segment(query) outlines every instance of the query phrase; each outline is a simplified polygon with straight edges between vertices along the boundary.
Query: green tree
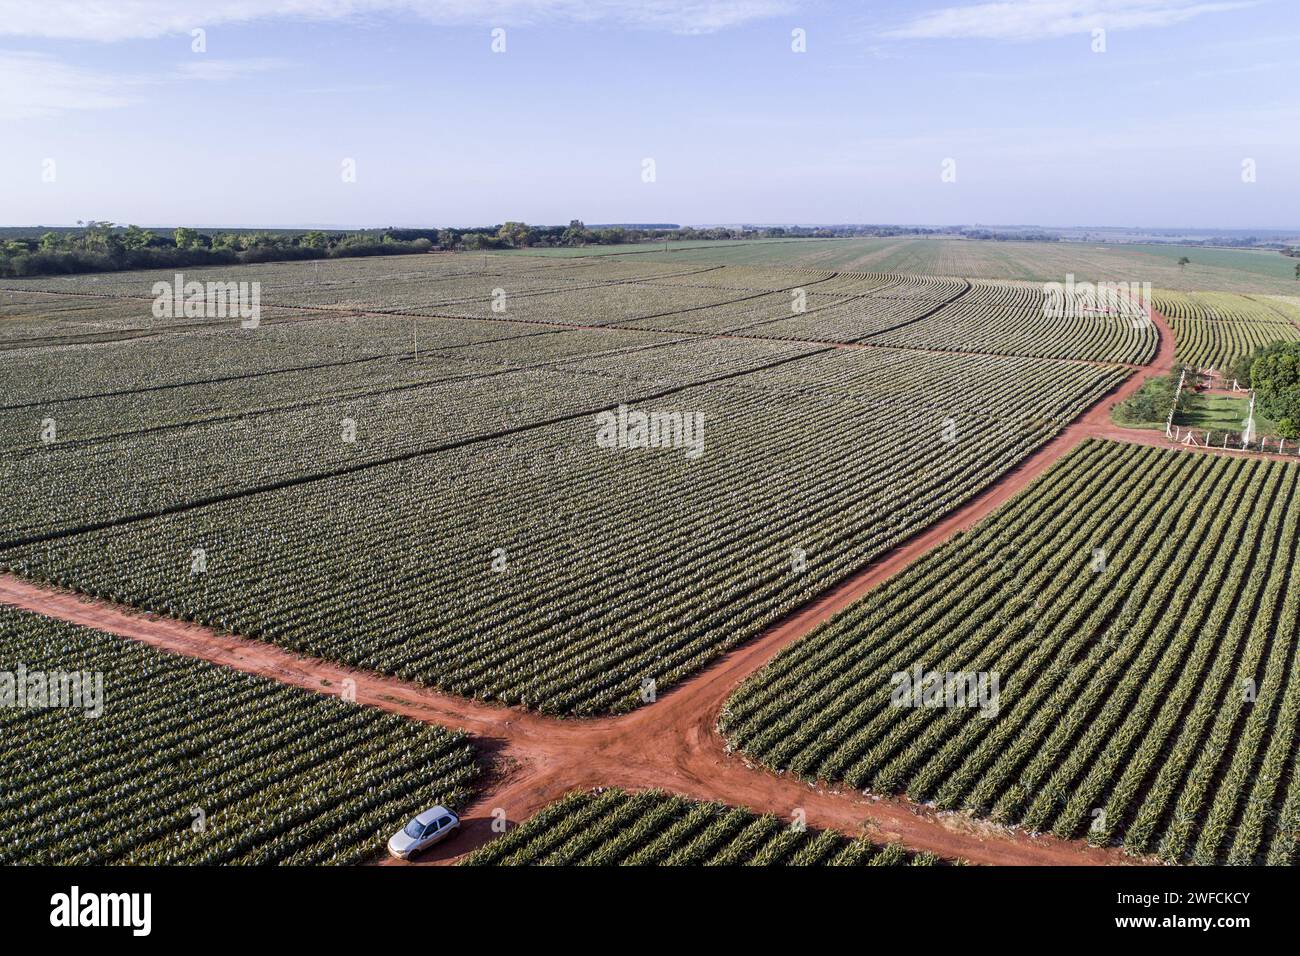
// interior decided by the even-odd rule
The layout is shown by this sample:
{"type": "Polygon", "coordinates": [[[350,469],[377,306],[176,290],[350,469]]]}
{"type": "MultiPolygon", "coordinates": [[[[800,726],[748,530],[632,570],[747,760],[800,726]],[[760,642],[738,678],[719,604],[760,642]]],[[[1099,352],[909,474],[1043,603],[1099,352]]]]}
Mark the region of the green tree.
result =
{"type": "Polygon", "coordinates": [[[1185,269],[1186,265],[1190,264],[1191,260],[1187,256],[1183,256],[1178,259],[1177,263],[1181,269],[1185,269]]]}
{"type": "Polygon", "coordinates": [[[1236,379],[1244,388],[1250,386],[1252,381],[1252,367],[1260,360],[1285,350],[1288,346],[1288,342],[1279,340],[1258,346],[1244,356],[1240,357],[1230,364],[1227,370],[1228,377],[1236,379]]]}
{"type": "Polygon", "coordinates": [[[79,222],[85,228],[81,238],[81,247],[88,251],[96,251],[100,252],[107,251],[109,245],[108,238],[112,233],[113,223],[108,221],[87,220],[83,223],[79,222]]]}
{"type": "Polygon", "coordinates": [[[1276,423],[1283,438],[1300,438],[1300,342],[1278,343],[1268,352],[1253,362],[1250,368],[1250,384],[1255,391],[1257,411],[1276,423]]]}
{"type": "Polygon", "coordinates": [[[530,245],[533,235],[533,231],[525,222],[507,221],[498,229],[497,238],[505,245],[516,248],[523,248],[530,245]]]}
{"type": "Polygon", "coordinates": [[[131,250],[136,250],[149,247],[154,241],[156,237],[151,231],[142,229],[135,225],[129,225],[122,237],[124,247],[131,250]]]}
{"type": "Polygon", "coordinates": [[[571,220],[561,235],[562,244],[573,246],[586,244],[592,240],[592,234],[581,220],[571,220]]]}
{"type": "Polygon", "coordinates": [[[174,230],[173,237],[175,244],[178,249],[188,249],[200,247],[200,240],[198,230],[188,227],[178,227],[174,230]]]}

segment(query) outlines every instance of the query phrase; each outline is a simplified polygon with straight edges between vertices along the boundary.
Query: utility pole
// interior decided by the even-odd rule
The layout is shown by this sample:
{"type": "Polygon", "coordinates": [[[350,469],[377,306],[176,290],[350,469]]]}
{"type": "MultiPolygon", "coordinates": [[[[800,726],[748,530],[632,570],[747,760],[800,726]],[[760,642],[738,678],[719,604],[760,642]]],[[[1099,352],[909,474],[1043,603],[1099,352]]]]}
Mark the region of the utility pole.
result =
{"type": "Polygon", "coordinates": [[[1252,390],[1248,413],[1243,434],[1243,446],[1248,445],[1253,437],[1254,429],[1254,422],[1253,418],[1255,403],[1255,394],[1252,390]]]}

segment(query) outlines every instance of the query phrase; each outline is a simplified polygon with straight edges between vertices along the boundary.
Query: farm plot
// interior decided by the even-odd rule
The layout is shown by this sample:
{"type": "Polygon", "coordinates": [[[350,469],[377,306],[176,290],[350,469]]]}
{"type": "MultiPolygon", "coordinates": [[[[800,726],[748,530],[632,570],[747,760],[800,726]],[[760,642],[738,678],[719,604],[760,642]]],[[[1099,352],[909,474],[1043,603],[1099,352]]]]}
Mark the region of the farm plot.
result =
{"type": "MultiPolygon", "coordinates": [[[[862,238],[779,241],[702,242],[688,248],[671,245],[669,251],[640,251],[623,259],[685,268],[691,265],[722,264],[755,266],[776,265],[833,270],[1061,283],[1068,273],[1089,281],[1150,282],[1154,287],[1184,291],[1215,289],[1241,293],[1295,294],[1294,260],[1272,252],[1164,244],[1076,241],[1043,242],[936,238],[862,238]],[[1187,255],[1191,265],[1180,266],[1177,260],[1187,255]]],[[[510,253],[499,257],[532,257],[532,253],[510,253]]]]}
{"type": "MultiPolygon", "coordinates": [[[[428,288],[431,283],[505,275],[576,276],[594,268],[586,263],[557,262],[547,263],[527,259],[511,260],[505,257],[408,255],[404,256],[201,266],[189,266],[179,269],[130,271],[4,280],[6,291],[18,293],[35,291],[116,296],[152,296],[150,289],[155,280],[172,280],[178,270],[188,279],[203,281],[232,279],[260,282],[266,296],[309,289],[368,289],[376,283],[398,287],[410,284],[428,288]]],[[[660,272],[673,273],[682,269],[647,262],[634,270],[614,264],[598,268],[601,274],[660,272]]]]}
{"type": "Polygon", "coordinates": [[[215,332],[179,339],[25,351],[21,357],[0,353],[0,372],[11,376],[0,390],[0,445],[34,448],[43,420],[55,420],[60,440],[85,440],[176,424],[191,424],[321,404],[336,397],[375,395],[428,385],[548,369],[558,370],[575,361],[670,346],[681,339],[655,333],[524,328],[498,323],[469,323],[440,319],[402,319],[372,316],[245,332],[215,332]]]}
{"type": "Polygon", "coordinates": [[[588,264],[548,264],[523,270],[514,259],[506,270],[493,267],[466,268],[462,260],[454,259],[437,274],[419,271],[373,282],[362,278],[346,283],[278,283],[262,290],[268,302],[283,305],[405,313],[462,314],[492,318],[500,315],[492,307],[518,308],[522,318],[530,317],[525,311],[532,305],[533,318],[537,317],[537,301],[544,304],[550,296],[572,298],[572,305],[551,307],[551,315],[561,321],[580,319],[584,313],[653,311],[656,305],[664,309],[693,295],[696,305],[728,299],[728,289],[706,281],[723,267],[708,265],[688,265],[681,267],[650,263],[636,264],[600,261],[588,264]],[[639,294],[627,295],[627,286],[639,287],[639,294]],[[603,307],[593,304],[603,296],[609,299],[603,307]],[[672,279],[684,280],[681,285],[669,284],[672,279]],[[585,305],[579,294],[587,293],[585,305]]]}
{"type": "MultiPolygon", "coordinates": [[[[12,352],[22,354],[41,347],[137,341],[163,335],[182,333],[189,334],[237,326],[238,318],[156,318],[152,313],[152,300],[144,299],[93,296],[31,295],[32,302],[20,301],[28,296],[0,291],[0,357],[12,352]]],[[[299,309],[268,305],[261,308],[261,322],[267,327],[287,323],[321,318],[320,314],[299,309]]]]}
{"type": "MultiPolygon", "coordinates": [[[[570,322],[574,324],[609,323],[646,316],[724,304],[740,297],[772,291],[768,289],[738,288],[716,277],[721,267],[700,267],[678,272],[657,272],[653,269],[630,272],[626,266],[619,269],[590,267],[577,276],[571,268],[555,274],[470,276],[403,297],[394,294],[386,285],[378,284],[353,293],[352,307],[409,314],[427,313],[490,319],[508,317],[518,321],[570,322]],[[673,277],[687,281],[672,283],[673,277]]],[[[298,301],[287,292],[283,301],[298,301]]]]}
{"type": "Polygon", "coordinates": [[[933,865],[940,861],[929,853],[910,854],[898,845],[882,846],[863,839],[851,839],[833,831],[813,831],[776,818],[721,804],[692,801],[658,791],[628,792],[617,788],[570,794],[460,861],[463,866],[616,866],[844,866],[933,865]]]}
{"type": "Polygon", "coordinates": [[[56,409],[19,408],[0,413],[1,434],[13,450],[0,463],[3,541],[111,523],[306,480],[314,480],[511,435],[551,423],[584,418],[623,402],[651,401],[658,395],[807,355],[810,347],[772,343],[672,342],[631,333],[635,346],[620,345],[557,360],[549,365],[506,367],[469,366],[438,353],[390,371],[381,365],[349,365],[339,389],[289,398],[276,376],[267,394],[250,387],[229,412],[215,404],[228,386],[205,385],[142,396],[64,403],[56,409]],[[41,441],[42,422],[55,421],[57,441],[41,441]]]}
{"type": "Polygon", "coordinates": [[[897,276],[875,276],[848,274],[806,286],[805,312],[794,312],[789,301],[777,316],[727,329],[738,334],[757,334],[765,337],[850,343],[866,340],[914,322],[964,295],[969,286],[964,280],[946,280],[897,276]]]}
{"type": "Polygon", "coordinates": [[[483,319],[507,319],[518,322],[554,322],[581,325],[603,325],[630,324],[650,317],[722,307],[737,300],[746,301],[755,297],[772,293],[689,286],[663,286],[646,283],[611,284],[517,292],[508,285],[499,285],[457,302],[433,303],[416,307],[413,311],[435,311],[441,315],[483,319]]]}
{"type": "MultiPolygon", "coordinates": [[[[701,449],[598,447],[592,411],[544,420],[519,388],[473,391],[463,382],[432,405],[439,411],[412,427],[413,404],[361,417],[393,453],[349,463],[339,457],[333,419],[314,446],[293,446],[270,434],[263,446],[192,443],[190,471],[165,471],[169,442],[141,445],[123,467],[121,444],[106,443],[87,466],[69,449],[67,488],[90,489],[100,525],[86,528],[84,497],[74,509],[43,497],[53,517],[33,508],[34,475],[7,475],[6,515],[19,527],[60,529],[4,551],[0,563],[21,573],[348,663],[432,684],[451,692],[570,715],[629,710],[742,641],[994,480],[1120,379],[1123,371],[1010,359],[831,349],[812,353],[773,343],[691,342],[670,358],[641,349],[611,361],[583,360],[573,371],[609,384],[604,401],[629,401],[636,410],[702,414],[701,449]],[[196,500],[195,481],[219,488],[222,467],[245,484],[196,500]],[[289,485],[268,481],[276,466],[314,469],[289,485]],[[645,375],[675,383],[672,393],[645,391],[645,375]],[[151,481],[115,479],[114,467],[151,481]],[[517,403],[530,409],[526,420],[508,410],[517,403]]],[[[39,481],[58,482],[58,470],[46,469],[39,481]]]]}
{"type": "MultiPolygon", "coordinates": [[[[688,271],[686,266],[679,267],[677,274],[651,277],[644,281],[657,285],[672,286],[696,286],[729,289],[735,291],[782,291],[809,284],[834,286],[841,281],[839,274],[825,270],[805,268],[785,268],[779,264],[761,268],[734,266],[719,266],[706,269],[700,266],[693,267],[696,271],[688,271]]],[[[848,283],[856,287],[864,285],[864,280],[855,279],[848,283]]]]}
{"type": "MultiPolygon", "coordinates": [[[[702,324],[700,330],[719,328],[728,314],[747,315],[769,302],[774,310],[790,304],[790,290],[827,281],[832,274],[807,271],[741,269],[717,266],[665,272],[648,268],[631,274],[626,263],[616,271],[603,262],[576,275],[572,268],[550,275],[472,277],[436,287],[443,297],[424,295],[395,296],[387,286],[377,286],[368,293],[354,292],[350,301],[352,308],[406,315],[432,315],[521,322],[566,323],[583,326],[623,326],[653,329],[690,329],[702,315],[714,318],[713,325],[702,324]]],[[[302,303],[290,290],[283,301],[302,303]]]]}
{"type": "Polygon", "coordinates": [[[1295,864],[1300,828],[1300,777],[1294,774],[1300,713],[1300,660],[1296,648],[1300,605],[1300,566],[1296,566],[1300,468],[1286,463],[1201,455],[1092,440],[1081,446],[988,520],[933,552],[754,674],[727,702],[720,723],[733,746],[775,769],[984,814],[1031,829],[1110,843],[1175,861],[1295,864]]]}
{"type": "Polygon", "coordinates": [[[1199,293],[1181,294],[1158,292],[1155,296],[1157,308],[1168,317],[1175,334],[1179,361],[1201,368],[1224,370],[1236,360],[1248,354],[1256,347],[1278,341],[1300,341],[1300,332],[1295,313],[1286,303],[1267,296],[1251,296],[1222,293],[1199,293]]]}
{"type": "MultiPolygon", "coordinates": [[[[492,318],[493,290],[504,289],[506,305],[538,296],[589,291],[591,295],[615,294],[619,287],[656,278],[705,276],[721,267],[702,265],[679,268],[651,263],[636,266],[615,261],[589,264],[499,258],[410,256],[368,261],[358,266],[358,260],[205,267],[180,270],[161,270],[14,281],[0,291],[0,347],[19,337],[100,334],[114,330],[136,333],[153,328],[220,327],[230,324],[226,319],[186,318],[157,319],[152,315],[155,282],[174,284],[177,272],[188,282],[258,283],[260,301],[266,321],[282,313],[311,315],[310,310],[420,312],[460,305],[482,306],[492,318]]],[[[728,298],[726,289],[702,285],[696,291],[684,286],[663,294],[683,300],[693,292],[703,302],[710,294],[720,301],[728,298]]],[[[640,300],[650,300],[654,287],[641,290],[640,300]]]]}
{"type": "Polygon", "coordinates": [[[0,607],[0,691],[20,675],[27,689],[22,706],[0,707],[0,864],[307,864],[360,862],[381,851],[388,836],[410,815],[438,802],[457,808],[467,802],[477,773],[474,754],[463,735],[187,658],[171,655],[99,632],[0,607]],[[60,675],[86,673],[90,692],[73,707],[50,707],[53,696],[34,696],[60,675]]]}
{"type": "Polygon", "coordinates": [[[1251,297],[1256,301],[1277,310],[1281,315],[1296,324],[1300,326],[1300,295],[1259,295],[1251,297]]]}
{"type": "MultiPolygon", "coordinates": [[[[340,377],[408,371],[416,375],[412,360],[445,357],[472,362],[472,346],[492,345],[481,365],[525,364],[552,356],[546,345],[563,330],[532,329],[501,322],[464,322],[453,319],[380,317],[317,316],[311,320],[246,330],[229,326],[129,340],[0,351],[0,411],[30,411],[44,418],[61,411],[60,404],[99,399],[118,399],[119,415],[133,410],[145,396],[176,390],[169,403],[176,411],[165,420],[183,420],[190,406],[190,398],[226,386],[223,402],[234,400],[239,389],[250,395],[276,385],[277,377],[298,378],[302,386],[283,390],[297,400],[312,393],[311,383],[318,376],[326,393],[340,377]]],[[[599,351],[611,337],[592,335],[586,348],[599,351]]],[[[626,337],[620,343],[655,341],[654,336],[626,337]]],[[[250,398],[227,408],[233,412],[242,404],[255,404],[250,398]]],[[[78,409],[71,410],[72,417],[86,418],[78,409]]]]}
{"type": "Polygon", "coordinates": [[[1063,304],[1061,316],[1045,314],[1046,296],[1041,285],[975,281],[969,293],[925,319],[870,338],[873,343],[952,349],[963,351],[1139,364],[1149,361],[1157,346],[1159,336],[1150,320],[1140,313],[1114,314],[1089,311],[1080,300],[1063,304]]]}

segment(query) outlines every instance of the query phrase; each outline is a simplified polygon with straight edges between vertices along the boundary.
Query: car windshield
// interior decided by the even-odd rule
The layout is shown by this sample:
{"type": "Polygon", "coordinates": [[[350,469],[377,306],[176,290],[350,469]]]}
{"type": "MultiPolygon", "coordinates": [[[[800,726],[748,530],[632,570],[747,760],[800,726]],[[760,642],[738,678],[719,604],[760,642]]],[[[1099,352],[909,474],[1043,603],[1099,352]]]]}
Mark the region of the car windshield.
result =
{"type": "Polygon", "coordinates": [[[424,833],[424,825],[420,823],[417,819],[412,819],[406,826],[403,832],[408,836],[414,838],[419,838],[424,833]]]}

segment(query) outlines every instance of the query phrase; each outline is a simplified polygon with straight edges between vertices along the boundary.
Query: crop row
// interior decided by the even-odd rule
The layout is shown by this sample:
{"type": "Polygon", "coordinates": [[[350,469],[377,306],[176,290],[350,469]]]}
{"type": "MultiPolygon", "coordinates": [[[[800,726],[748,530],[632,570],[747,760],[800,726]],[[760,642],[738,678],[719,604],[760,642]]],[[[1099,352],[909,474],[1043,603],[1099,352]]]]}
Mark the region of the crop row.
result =
{"type": "MultiPolygon", "coordinates": [[[[703,453],[693,459],[682,449],[598,448],[592,415],[292,486],[268,489],[8,549],[0,562],[17,571],[98,595],[439,686],[449,691],[571,714],[623,710],[641,703],[651,680],[661,690],[794,608],[994,480],[1116,380],[1116,372],[1026,360],[838,350],[679,392],[655,405],[704,415],[703,453]]],[[[131,505],[194,492],[194,481],[115,483],[108,457],[102,473],[75,472],[76,457],[67,462],[80,509],[134,495],[131,505]]],[[[170,467],[163,446],[146,468],[135,464],[126,475],[167,475],[206,460],[216,472],[221,456],[183,455],[170,467]]],[[[310,446],[289,446],[292,467],[309,461],[310,446]]],[[[243,463],[232,453],[223,462],[237,476],[243,463]]],[[[390,418],[397,441],[402,419],[390,418]]]]}
{"type": "Polygon", "coordinates": [[[806,828],[796,816],[787,821],[720,804],[696,802],[659,791],[629,792],[619,789],[576,792],[548,806],[518,826],[466,857],[460,865],[477,866],[575,865],[582,866],[840,866],[933,865],[939,861],[928,853],[910,854],[897,845],[882,846],[863,838],[851,839],[831,830],[817,831],[806,828]]]}
{"type": "Polygon", "coordinates": [[[405,818],[438,802],[457,807],[467,802],[477,772],[472,750],[463,736],[380,712],[342,699],[305,691],[16,610],[0,608],[0,671],[30,688],[24,700],[0,710],[0,862],[73,864],[268,863],[356,863],[376,854],[405,818]],[[103,691],[57,708],[34,695],[34,688],[51,686],[56,674],[97,674],[103,691]]]}
{"type": "Polygon", "coordinates": [[[728,702],[721,723],[734,746],[776,769],[968,809],[1036,830],[1121,844],[1135,852],[1208,862],[1289,861],[1295,855],[1296,799],[1281,770],[1296,758],[1295,700],[1300,691],[1294,634],[1297,620],[1297,467],[1285,463],[1193,455],[1093,441],[1084,445],[995,515],[932,554],[751,676],[728,702]],[[897,674],[998,675],[997,701],[990,714],[969,706],[917,706],[890,696],[897,674]]]}
{"type": "Polygon", "coordinates": [[[1257,347],[1275,342],[1300,340],[1300,309],[1274,297],[1252,296],[1224,293],[1162,293],[1156,296],[1157,307],[1167,316],[1175,333],[1178,360],[1196,367],[1225,370],[1237,359],[1247,355],[1257,347]]]}
{"type": "Polygon", "coordinates": [[[1038,284],[976,281],[969,293],[925,320],[871,340],[883,344],[944,347],[965,351],[1136,364],[1145,363],[1155,353],[1158,337],[1154,326],[1145,316],[1130,308],[1111,313],[1094,311],[1080,295],[1069,301],[1052,302],[1038,284]]]}

